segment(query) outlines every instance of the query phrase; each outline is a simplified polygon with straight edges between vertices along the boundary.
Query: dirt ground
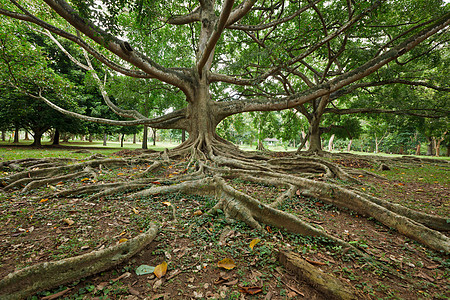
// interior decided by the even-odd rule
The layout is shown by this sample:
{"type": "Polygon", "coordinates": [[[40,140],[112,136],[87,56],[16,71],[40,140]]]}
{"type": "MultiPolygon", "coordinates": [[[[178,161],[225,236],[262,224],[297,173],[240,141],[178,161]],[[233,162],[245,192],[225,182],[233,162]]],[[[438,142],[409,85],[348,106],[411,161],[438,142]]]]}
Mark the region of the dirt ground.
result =
{"type": "MultiPolygon", "coordinates": [[[[300,190],[295,196],[281,204],[281,208],[342,239],[375,258],[377,265],[347,248],[336,245],[321,237],[304,237],[266,226],[263,234],[240,222],[228,223],[222,215],[211,216],[205,213],[216,203],[215,198],[180,194],[159,195],[124,201],[123,194],[90,200],[88,195],[53,198],[52,194],[65,188],[94,184],[93,179],[81,178],[50,185],[25,195],[16,190],[0,193],[0,279],[16,270],[35,264],[69,257],[104,248],[134,237],[146,230],[152,222],[160,227],[158,235],[149,245],[130,260],[107,271],[34,295],[31,299],[97,299],[328,299],[278,261],[279,251],[291,251],[299,254],[313,266],[353,286],[366,299],[448,299],[450,295],[450,259],[448,255],[432,251],[372,219],[301,195],[300,190]],[[137,276],[136,270],[140,265],[157,266],[164,262],[168,264],[167,273],[159,279],[152,273],[137,276]],[[227,258],[232,260],[226,269],[218,262],[227,258]]],[[[450,218],[450,188],[448,168],[420,166],[415,170],[396,168],[386,171],[377,171],[367,162],[356,159],[336,161],[345,169],[357,168],[377,173],[377,177],[361,175],[358,179],[364,184],[359,186],[343,183],[351,188],[367,191],[382,198],[417,210],[450,218]],[[433,180],[432,176],[440,176],[439,180],[433,180]]],[[[229,183],[239,190],[252,195],[264,203],[274,199],[285,189],[238,180],[230,180],[229,183]]],[[[105,169],[98,174],[97,181],[105,183],[130,179],[147,168],[147,163],[113,169],[105,169]]],[[[183,171],[187,162],[180,161],[167,164],[151,177],[170,178],[183,171]]],[[[133,155],[125,150],[115,156],[133,155]]],[[[0,169],[4,176],[13,171],[0,169]]],[[[165,185],[164,180],[159,180],[154,185],[165,185]]]]}

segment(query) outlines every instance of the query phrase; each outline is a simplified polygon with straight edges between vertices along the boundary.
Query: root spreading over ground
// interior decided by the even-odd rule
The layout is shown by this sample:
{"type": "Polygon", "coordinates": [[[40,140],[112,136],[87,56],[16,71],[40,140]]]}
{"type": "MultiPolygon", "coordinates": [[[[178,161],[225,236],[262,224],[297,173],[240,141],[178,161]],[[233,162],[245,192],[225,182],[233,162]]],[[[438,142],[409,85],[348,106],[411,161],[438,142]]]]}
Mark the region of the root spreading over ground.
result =
{"type": "MultiPolygon", "coordinates": [[[[444,255],[450,253],[450,239],[447,234],[450,229],[450,224],[447,218],[414,210],[366,192],[367,186],[361,182],[361,178],[384,178],[368,170],[348,169],[345,164],[354,161],[365,163],[374,168],[392,168],[396,165],[409,165],[428,162],[407,159],[386,160],[342,154],[338,157],[318,157],[288,153],[249,153],[240,151],[234,146],[222,141],[208,142],[198,140],[192,143],[187,143],[173,150],[160,153],[148,153],[141,151],[131,151],[122,157],[108,158],[94,155],[82,161],[69,159],[27,159],[0,162],[0,167],[4,172],[1,180],[3,197],[13,192],[20,193],[25,198],[39,192],[40,201],[51,199],[78,199],[82,197],[86,203],[118,196],[124,206],[138,199],[161,197],[165,195],[198,195],[210,197],[214,202],[204,216],[221,216],[229,223],[242,222],[263,234],[267,231],[267,226],[303,236],[320,237],[327,242],[352,252],[370,265],[377,266],[387,272],[393,268],[356,243],[347,240],[304,217],[293,209],[286,209],[294,198],[303,197],[366,217],[419,243],[431,250],[444,255]],[[246,185],[269,187],[278,190],[272,197],[259,193],[250,193],[242,187],[246,185]],[[63,184],[70,181],[83,183],[76,185],[63,184]]],[[[149,222],[147,231],[123,243],[85,254],[55,262],[38,263],[10,274],[0,281],[0,298],[13,295],[11,299],[29,296],[41,290],[46,290],[107,269],[128,259],[156,237],[157,227],[149,222]],[[27,282],[28,289],[23,289],[23,282],[27,282]]],[[[171,207],[172,221],[177,219],[177,208],[172,204],[167,204],[171,207]]],[[[448,169],[450,165],[445,161],[432,161],[448,169]]],[[[337,290],[323,293],[333,295],[341,292],[337,290]]],[[[350,228],[340,228],[342,233],[350,228]]]]}

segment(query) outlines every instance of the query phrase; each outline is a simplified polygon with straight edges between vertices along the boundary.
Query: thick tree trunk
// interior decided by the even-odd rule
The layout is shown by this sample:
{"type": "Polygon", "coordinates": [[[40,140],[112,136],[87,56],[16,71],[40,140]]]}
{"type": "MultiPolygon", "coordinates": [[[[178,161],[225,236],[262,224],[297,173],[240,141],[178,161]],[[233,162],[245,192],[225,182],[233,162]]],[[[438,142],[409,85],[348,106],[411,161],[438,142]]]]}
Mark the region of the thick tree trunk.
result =
{"type": "Polygon", "coordinates": [[[320,128],[320,120],[315,117],[314,117],[310,124],[309,133],[309,143],[310,141],[309,150],[307,151],[314,152],[318,152],[322,151],[321,135],[320,128]]]}
{"type": "Polygon", "coordinates": [[[266,150],[264,146],[262,141],[260,140],[258,140],[258,144],[257,145],[256,150],[261,151],[262,151],[266,150]]]}
{"type": "Polygon", "coordinates": [[[427,151],[426,155],[428,156],[432,156],[434,155],[434,151],[433,142],[431,138],[428,138],[429,143],[428,143],[427,147],[427,151]]]}
{"type": "Polygon", "coordinates": [[[103,138],[103,146],[107,146],[107,133],[104,133],[103,138]]]}
{"type": "Polygon", "coordinates": [[[31,146],[38,147],[42,146],[41,142],[42,136],[44,132],[39,131],[35,131],[33,137],[34,139],[32,144],[31,145],[31,146]]]}
{"type": "Polygon", "coordinates": [[[19,143],[19,127],[16,127],[14,133],[13,132],[14,136],[14,140],[13,143],[19,143]]]}
{"type": "Polygon", "coordinates": [[[143,136],[142,145],[142,149],[148,149],[148,126],[144,126],[143,136]]]}
{"type": "Polygon", "coordinates": [[[449,157],[450,157],[450,144],[447,144],[446,147],[447,147],[447,151],[446,156],[449,157]]]}
{"type": "Polygon", "coordinates": [[[59,144],[60,136],[60,131],[57,129],[55,129],[55,132],[54,132],[52,145],[59,145],[60,143],[59,144]]]}

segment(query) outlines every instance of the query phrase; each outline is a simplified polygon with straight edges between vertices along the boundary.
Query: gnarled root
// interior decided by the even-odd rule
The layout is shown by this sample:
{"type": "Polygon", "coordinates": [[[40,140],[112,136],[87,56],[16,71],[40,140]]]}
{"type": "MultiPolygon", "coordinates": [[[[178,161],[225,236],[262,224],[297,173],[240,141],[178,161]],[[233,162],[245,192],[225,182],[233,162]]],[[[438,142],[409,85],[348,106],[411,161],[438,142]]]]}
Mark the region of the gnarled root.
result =
{"type": "Polygon", "coordinates": [[[103,271],[121,263],[131,257],[151,242],[157,234],[157,227],[153,224],[146,232],[139,235],[134,238],[120,244],[101,250],[57,261],[42,263],[11,273],[0,281],[0,298],[6,300],[11,299],[23,299],[39,291],[45,290],[72,281],[103,271]]]}

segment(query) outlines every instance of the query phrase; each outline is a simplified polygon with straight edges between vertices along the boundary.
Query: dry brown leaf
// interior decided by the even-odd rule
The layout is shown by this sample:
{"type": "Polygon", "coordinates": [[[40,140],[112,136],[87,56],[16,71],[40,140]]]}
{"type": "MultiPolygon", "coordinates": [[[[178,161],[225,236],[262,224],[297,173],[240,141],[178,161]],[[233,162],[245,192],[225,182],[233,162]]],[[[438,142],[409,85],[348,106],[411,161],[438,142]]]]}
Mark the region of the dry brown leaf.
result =
{"type": "Polygon", "coordinates": [[[316,261],[314,261],[307,258],[305,258],[306,261],[311,264],[316,265],[325,265],[327,264],[322,262],[316,261]]]}
{"type": "Polygon", "coordinates": [[[250,294],[252,295],[262,292],[262,288],[260,287],[252,286],[254,287],[241,287],[239,291],[242,293],[250,294]]]}
{"type": "Polygon", "coordinates": [[[169,202],[162,202],[163,205],[167,206],[171,206],[171,203],[169,202]]]}
{"type": "Polygon", "coordinates": [[[230,258],[226,258],[218,262],[218,267],[224,268],[228,270],[235,268],[236,266],[235,262],[231,259],[230,258]]]}
{"type": "Polygon", "coordinates": [[[129,272],[127,272],[118,277],[114,279],[111,280],[114,282],[115,282],[119,280],[125,278],[129,278],[127,277],[131,276],[131,273],[129,272]]]}
{"type": "Polygon", "coordinates": [[[128,287],[128,291],[133,295],[140,295],[140,292],[132,287],[128,287]]]}
{"type": "Polygon", "coordinates": [[[162,279],[157,279],[159,280],[156,280],[153,286],[153,289],[154,291],[158,289],[162,284],[162,279]]]}
{"type": "Polygon", "coordinates": [[[102,282],[96,286],[96,290],[99,291],[103,290],[105,287],[109,285],[109,282],[102,282]]]}
{"type": "Polygon", "coordinates": [[[238,283],[238,279],[237,279],[230,281],[222,283],[227,286],[232,286],[237,284],[238,283]]]}
{"type": "Polygon", "coordinates": [[[200,210],[198,210],[194,212],[194,216],[198,216],[203,214],[204,213],[200,210]]]}
{"type": "Polygon", "coordinates": [[[167,266],[168,266],[166,262],[165,261],[155,267],[154,274],[159,278],[163,277],[166,274],[167,270],[167,266]]]}

